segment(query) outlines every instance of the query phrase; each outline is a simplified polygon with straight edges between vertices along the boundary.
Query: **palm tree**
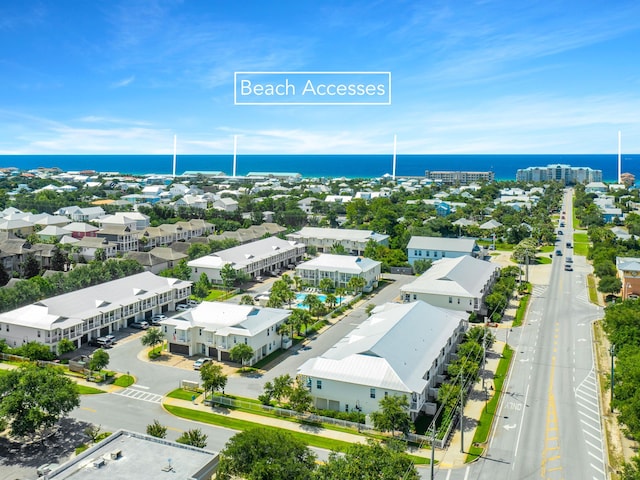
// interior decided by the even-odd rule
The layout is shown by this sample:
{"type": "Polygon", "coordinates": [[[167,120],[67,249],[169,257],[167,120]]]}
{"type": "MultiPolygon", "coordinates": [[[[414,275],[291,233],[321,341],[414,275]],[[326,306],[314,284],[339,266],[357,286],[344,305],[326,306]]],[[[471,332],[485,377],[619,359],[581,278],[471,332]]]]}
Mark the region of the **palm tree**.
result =
{"type": "Polygon", "coordinates": [[[336,296],[330,293],[326,295],[325,304],[332,308],[332,309],[335,308],[337,301],[337,300],[336,296]]]}
{"type": "Polygon", "coordinates": [[[334,283],[332,279],[326,277],[321,279],[319,283],[319,287],[322,292],[326,294],[330,292],[330,291],[334,289],[334,283]]]}
{"type": "MultiPolygon", "coordinates": [[[[149,328],[146,332],[142,338],[141,336],[141,342],[143,346],[149,346],[153,350],[155,346],[160,344],[164,342],[164,334],[160,328],[149,328]]],[[[160,352],[161,355],[161,349],[160,352]]]]}
{"type": "Polygon", "coordinates": [[[335,294],[338,298],[338,305],[341,305],[342,300],[346,295],[346,289],[343,287],[337,287],[335,290],[335,294]]]}
{"type": "Polygon", "coordinates": [[[302,287],[302,279],[301,277],[296,275],[296,276],[293,277],[293,279],[296,291],[300,291],[302,287]]]}

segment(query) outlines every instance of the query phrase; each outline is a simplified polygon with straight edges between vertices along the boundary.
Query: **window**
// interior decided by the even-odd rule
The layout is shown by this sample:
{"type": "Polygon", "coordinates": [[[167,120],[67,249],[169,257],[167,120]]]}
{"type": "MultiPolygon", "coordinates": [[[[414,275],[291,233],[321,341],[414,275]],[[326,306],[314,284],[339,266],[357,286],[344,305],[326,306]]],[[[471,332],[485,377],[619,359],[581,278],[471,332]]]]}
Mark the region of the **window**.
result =
{"type": "Polygon", "coordinates": [[[319,390],[323,389],[322,388],[322,380],[317,380],[316,384],[316,388],[319,390]]]}
{"type": "Polygon", "coordinates": [[[37,333],[37,337],[40,338],[41,336],[41,331],[38,330],[37,333]]]}
{"type": "Polygon", "coordinates": [[[451,305],[452,301],[452,297],[449,297],[449,302],[451,305]]]}
{"type": "Polygon", "coordinates": [[[384,395],[385,398],[388,397],[388,392],[386,391],[385,390],[384,395]]]}
{"type": "Polygon", "coordinates": [[[436,250],[434,253],[434,258],[437,258],[438,257],[438,253],[436,250]]]}
{"type": "Polygon", "coordinates": [[[244,343],[247,344],[248,344],[248,339],[246,338],[244,338],[244,343]]]}
{"type": "Polygon", "coordinates": [[[443,251],[441,254],[441,255],[444,259],[446,257],[445,253],[447,253],[443,251]]]}
{"type": "Polygon", "coordinates": [[[457,304],[460,304],[460,298],[457,299],[457,304]]]}
{"type": "Polygon", "coordinates": [[[375,388],[371,388],[370,391],[370,398],[375,399],[376,397],[376,392],[375,388]]]}
{"type": "Polygon", "coordinates": [[[199,329],[199,336],[203,335],[202,334],[202,329],[199,329]]]}

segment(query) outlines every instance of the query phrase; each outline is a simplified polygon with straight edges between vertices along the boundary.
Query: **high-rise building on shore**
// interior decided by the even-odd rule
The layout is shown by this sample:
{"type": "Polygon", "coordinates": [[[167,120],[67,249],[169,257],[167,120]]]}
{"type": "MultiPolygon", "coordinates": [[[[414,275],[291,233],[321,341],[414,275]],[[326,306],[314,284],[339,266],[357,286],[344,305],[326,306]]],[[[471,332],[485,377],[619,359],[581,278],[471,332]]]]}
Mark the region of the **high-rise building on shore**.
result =
{"type": "Polygon", "coordinates": [[[587,167],[574,167],[564,164],[554,164],[543,167],[528,167],[524,169],[518,169],[516,175],[516,181],[536,182],[543,181],[557,181],[566,184],[572,184],[598,182],[602,182],[602,170],[598,170],[587,167]]]}
{"type": "Polygon", "coordinates": [[[495,177],[493,171],[437,171],[425,170],[425,177],[431,180],[435,180],[440,181],[445,184],[468,184],[474,182],[483,181],[492,182],[495,177]]]}

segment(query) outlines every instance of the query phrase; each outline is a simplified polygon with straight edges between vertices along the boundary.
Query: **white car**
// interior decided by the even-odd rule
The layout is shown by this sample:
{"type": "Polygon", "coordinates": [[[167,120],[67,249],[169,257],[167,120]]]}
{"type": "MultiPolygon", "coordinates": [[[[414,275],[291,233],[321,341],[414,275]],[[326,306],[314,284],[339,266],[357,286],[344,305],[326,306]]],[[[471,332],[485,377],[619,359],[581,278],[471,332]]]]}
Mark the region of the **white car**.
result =
{"type": "Polygon", "coordinates": [[[202,366],[206,364],[207,363],[211,362],[211,360],[212,359],[204,357],[206,358],[201,358],[195,361],[193,365],[193,368],[196,370],[200,370],[202,366]]]}
{"type": "Polygon", "coordinates": [[[190,310],[192,307],[190,305],[186,304],[179,304],[176,306],[176,310],[179,311],[183,311],[190,310]]]}

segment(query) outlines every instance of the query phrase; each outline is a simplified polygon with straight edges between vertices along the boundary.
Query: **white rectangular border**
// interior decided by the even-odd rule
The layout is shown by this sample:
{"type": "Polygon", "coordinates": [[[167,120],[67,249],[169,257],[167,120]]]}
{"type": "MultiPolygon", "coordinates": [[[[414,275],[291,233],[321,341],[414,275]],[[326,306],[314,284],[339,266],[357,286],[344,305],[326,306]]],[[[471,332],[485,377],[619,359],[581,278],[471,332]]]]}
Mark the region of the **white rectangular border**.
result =
{"type": "Polygon", "coordinates": [[[345,72],[331,71],[301,71],[297,72],[291,71],[272,72],[258,71],[236,71],[234,74],[234,105],[243,106],[243,105],[252,106],[347,106],[391,106],[391,71],[349,71],[345,72]],[[368,74],[387,75],[389,92],[388,95],[388,102],[384,103],[376,102],[305,102],[237,102],[237,75],[246,75],[311,75],[318,74],[335,75],[368,74]]]}

